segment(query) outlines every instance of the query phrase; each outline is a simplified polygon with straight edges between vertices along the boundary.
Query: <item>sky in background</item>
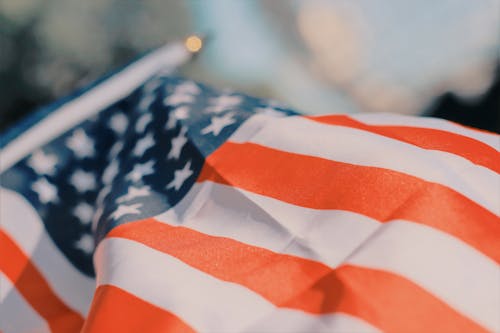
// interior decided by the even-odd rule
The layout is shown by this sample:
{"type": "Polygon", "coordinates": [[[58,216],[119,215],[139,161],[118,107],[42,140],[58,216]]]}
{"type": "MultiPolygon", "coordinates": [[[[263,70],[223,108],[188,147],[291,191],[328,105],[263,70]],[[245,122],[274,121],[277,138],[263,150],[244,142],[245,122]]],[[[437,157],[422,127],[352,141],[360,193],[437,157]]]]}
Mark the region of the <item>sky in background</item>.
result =
{"type": "Polygon", "coordinates": [[[451,90],[469,99],[479,95],[488,87],[499,58],[500,42],[500,0],[444,0],[440,1],[360,0],[353,1],[315,0],[241,0],[167,0],[0,0],[0,92],[0,105],[11,113],[56,99],[87,82],[97,78],[147,50],[194,33],[209,34],[210,38],[205,49],[195,62],[183,68],[182,74],[215,86],[231,88],[255,95],[277,99],[306,113],[337,113],[381,111],[420,114],[426,110],[434,97],[451,90]]]}
{"type": "MultiPolygon", "coordinates": [[[[403,95],[409,109],[401,112],[419,112],[436,90],[452,89],[467,96],[477,95],[488,86],[500,45],[500,2],[496,0],[400,1],[394,0],[322,1],[297,1],[281,2],[291,14],[284,23],[276,18],[286,12],[283,8],[274,11],[263,2],[221,0],[210,2],[191,1],[195,31],[207,32],[214,36],[204,61],[208,67],[230,81],[241,81],[272,86],[273,93],[307,111],[313,105],[311,112],[331,112],[337,104],[342,111],[357,111],[364,103],[352,103],[352,99],[376,99],[391,90],[396,94],[403,95]],[[326,53],[326,63],[338,62],[330,69],[337,73],[352,70],[345,80],[335,80],[335,73],[324,78],[314,73],[312,59],[318,58],[321,64],[321,52],[326,53]],[[329,45],[330,51],[316,50],[313,39],[319,39],[329,45]],[[370,86],[380,87],[370,92],[370,86]],[[298,97],[301,91],[305,91],[304,97],[298,97]]],[[[318,71],[328,72],[328,66],[323,68],[318,71]]]]}

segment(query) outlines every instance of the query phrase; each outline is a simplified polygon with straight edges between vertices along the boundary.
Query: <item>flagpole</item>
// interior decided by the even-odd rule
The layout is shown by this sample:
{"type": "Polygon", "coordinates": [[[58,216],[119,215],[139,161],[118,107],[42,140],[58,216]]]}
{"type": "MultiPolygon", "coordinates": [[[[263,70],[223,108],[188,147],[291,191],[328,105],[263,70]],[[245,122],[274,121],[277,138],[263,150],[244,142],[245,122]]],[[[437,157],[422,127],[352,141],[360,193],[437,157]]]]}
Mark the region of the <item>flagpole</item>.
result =
{"type": "Polygon", "coordinates": [[[170,72],[187,63],[197,54],[201,51],[204,41],[202,37],[192,35],[182,41],[167,44],[153,51],[119,71],[105,80],[93,86],[79,96],[61,105],[54,106],[47,116],[29,128],[25,129],[22,134],[7,144],[0,154],[0,173],[6,170],[40,146],[44,145],[68,130],[110,106],[117,101],[127,96],[155,74],[166,71],[170,72]]]}

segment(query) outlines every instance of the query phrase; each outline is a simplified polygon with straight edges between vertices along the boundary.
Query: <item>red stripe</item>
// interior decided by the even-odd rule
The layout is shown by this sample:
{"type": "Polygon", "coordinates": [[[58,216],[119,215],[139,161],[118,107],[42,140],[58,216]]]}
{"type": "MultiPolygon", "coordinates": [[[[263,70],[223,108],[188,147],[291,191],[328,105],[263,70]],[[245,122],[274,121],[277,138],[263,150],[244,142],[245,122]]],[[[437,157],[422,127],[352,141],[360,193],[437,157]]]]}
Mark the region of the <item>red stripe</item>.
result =
{"type": "Polygon", "coordinates": [[[468,318],[456,312],[443,302],[415,284],[397,275],[385,271],[346,265],[331,272],[318,281],[305,292],[290,300],[287,306],[305,309],[312,303],[319,307],[324,311],[335,311],[350,314],[375,324],[385,332],[400,333],[443,332],[487,332],[487,330],[468,318]],[[329,296],[325,298],[322,293],[329,296]]]}
{"type": "Polygon", "coordinates": [[[344,115],[328,115],[326,116],[314,116],[306,118],[322,123],[349,127],[363,130],[415,145],[422,148],[447,152],[463,157],[478,165],[488,168],[500,174],[500,153],[490,146],[484,143],[469,137],[454,133],[436,129],[412,127],[407,126],[369,125],[344,115]]]}
{"type": "Polygon", "coordinates": [[[171,313],[145,301],[122,289],[111,285],[103,285],[98,287],[95,293],[90,312],[83,328],[81,332],[119,332],[121,333],[130,332],[195,332],[192,328],[179,318],[171,313]]]}
{"type": "Polygon", "coordinates": [[[83,318],[76,312],[67,306],[53,291],[43,276],[39,271],[31,262],[28,257],[7,234],[0,230],[0,262],[0,269],[12,282],[14,286],[23,296],[26,300],[33,308],[37,312],[46,320],[52,332],[76,332],[80,330],[83,324],[83,318]]]}
{"type": "Polygon", "coordinates": [[[197,182],[211,181],[236,187],[300,206],[318,209],[335,209],[356,212],[384,222],[396,219],[401,219],[423,224],[439,229],[464,241],[500,263],[500,245],[498,241],[500,234],[500,221],[495,215],[467,198],[451,189],[442,185],[425,181],[416,177],[386,169],[355,165],[285,152],[250,143],[239,144],[227,142],[208,157],[197,182]]]}
{"type": "Polygon", "coordinates": [[[289,255],[275,253],[266,249],[245,244],[228,238],[211,236],[183,227],[175,227],[150,219],[121,225],[112,230],[107,237],[119,237],[139,242],[176,258],[195,268],[219,279],[239,284],[248,288],[259,294],[277,306],[301,310],[314,314],[341,312],[356,316],[385,331],[394,332],[455,332],[459,331],[474,332],[484,332],[482,328],[415,284],[397,275],[378,270],[351,266],[344,266],[334,270],[321,263],[289,255]]]}

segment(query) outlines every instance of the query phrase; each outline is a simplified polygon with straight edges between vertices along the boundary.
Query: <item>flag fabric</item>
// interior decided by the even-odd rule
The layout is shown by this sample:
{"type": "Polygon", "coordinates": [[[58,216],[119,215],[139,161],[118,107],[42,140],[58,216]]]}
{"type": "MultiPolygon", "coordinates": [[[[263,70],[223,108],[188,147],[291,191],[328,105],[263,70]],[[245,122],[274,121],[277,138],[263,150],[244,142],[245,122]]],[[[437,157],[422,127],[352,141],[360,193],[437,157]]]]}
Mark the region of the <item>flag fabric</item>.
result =
{"type": "Polygon", "coordinates": [[[0,247],[0,331],[111,332],[500,332],[500,137],[495,134],[471,129],[443,120],[383,114],[303,116],[278,103],[160,73],[156,52],[58,105],[35,123],[24,125],[22,133],[3,138],[0,247]]]}

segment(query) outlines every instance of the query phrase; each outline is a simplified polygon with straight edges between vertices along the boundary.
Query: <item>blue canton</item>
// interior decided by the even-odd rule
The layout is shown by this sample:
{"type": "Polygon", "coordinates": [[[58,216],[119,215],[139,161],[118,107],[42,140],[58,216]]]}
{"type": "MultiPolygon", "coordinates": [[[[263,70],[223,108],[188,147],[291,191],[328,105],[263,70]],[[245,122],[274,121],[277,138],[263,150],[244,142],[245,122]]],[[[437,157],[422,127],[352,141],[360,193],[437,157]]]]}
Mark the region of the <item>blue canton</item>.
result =
{"type": "Polygon", "coordinates": [[[258,112],[278,116],[294,115],[294,112],[276,103],[228,91],[221,91],[184,79],[158,76],[150,80],[130,95],[37,150],[2,174],[2,186],[22,194],[39,213],[51,238],[66,257],[81,271],[90,276],[94,275],[92,256],[96,244],[116,225],[158,215],[174,205],[184,197],[196,180],[202,168],[205,158],[221,145],[245,120],[258,112]]]}

